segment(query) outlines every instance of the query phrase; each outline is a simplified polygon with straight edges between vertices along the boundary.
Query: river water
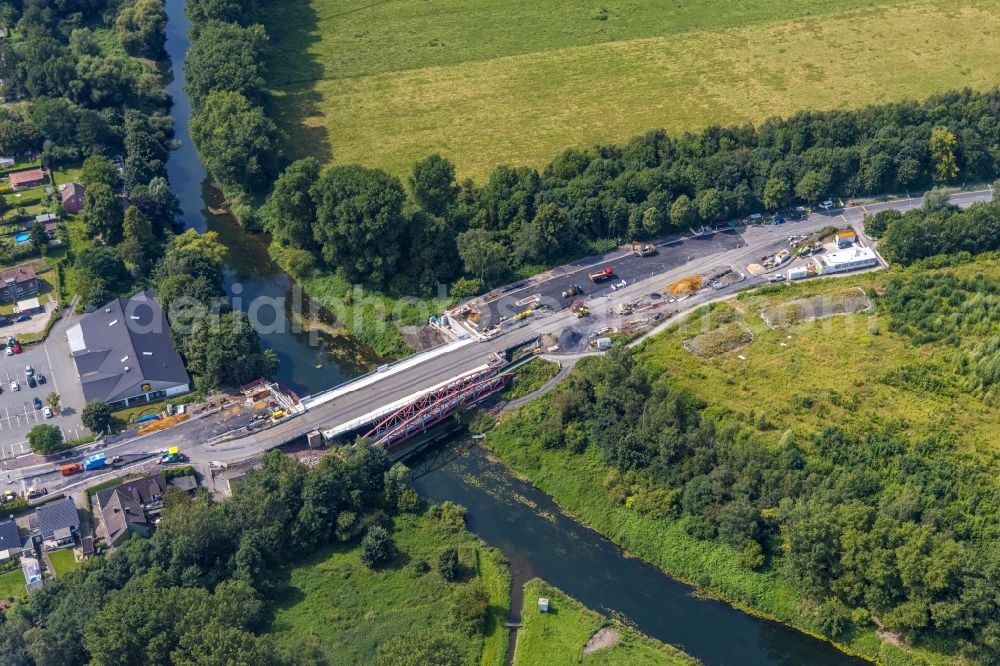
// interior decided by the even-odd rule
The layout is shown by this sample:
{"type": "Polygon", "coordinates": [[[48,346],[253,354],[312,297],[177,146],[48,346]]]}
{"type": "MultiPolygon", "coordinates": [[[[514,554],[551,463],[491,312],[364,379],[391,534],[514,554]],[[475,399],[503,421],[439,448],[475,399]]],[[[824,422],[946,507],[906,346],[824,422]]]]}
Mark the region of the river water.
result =
{"type": "Polygon", "coordinates": [[[293,280],[270,259],[267,250],[267,235],[247,233],[230,215],[213,213],[221,204],[221,196],[212,186],[189,135],[190,101],[184,92],[183,62],[189,43],[187,33],[188,23],[183,11],[184,0],[165,0],[168,16],[166,49],[171,59],[173,78],[167,88],[173,100],[172,114],[175,121],[175,136],[181,147],[171,152],[167,164],[168,179],[180,200],[183,224],[199,231],[215,231],[229,250],[225,263],[225,287],[235,307],[250,312],[260,323],[259,330],[263,344],[277,353],[281,364],[276,379],[302,396],[336,385],[369,369],[362,366],[373,358],[371,351],[355,342],[318,333],[293,332],[291,312],[302,312],[297,304],[305,302],[293,280]]]}
{"type": "MultiPolygon", "coordinates": [[[[501,549],[512,565],[515,619],[521,605],[520,584],[537,575],[594,609],[623,616],[645,633],[682,648],[708,664],[734,666],[828,666],[866,663],[843,655],[828,644],[778,624],[750,616],[720,602],[694,597],[694,590],[637,559],[626,557],[617,546],[563,514],[550,498],[516,477],[478,446],[467,449],[456,442],[423,456],[424,471],[413,482],[420,495],[433,501],[451,500],[467,507],[467,526],[489,544],[501,549]]],[[[181,146],[170,154],[167,170],[171,186],[180,199],[184,225],[199,231],[214,230],[229,250],[225,264],[225,286],[236,307],[247,311],[264,300],[275,305],[256,309],[265,330],[260,333],[264,345],[277,351],[281,364],[277,379],[301,395],[322,390],[362,373],[363,368],[347,359],[371,356],[344,339],[292,331],[289,314],[299,300],[294,282],[268,257],[266,235],[246,233],[231,216],[211,212],[221,204],[220,195],[211,185],[189,136],[190,103],[183,90],[183,60],[189,44],[182,0],[165,0],[168,17],[166,49],[172,61],[173,81],[167,86],[174,103],[175,134],[181,146]]]]}
{"type": "Polygon", "coordinates": [[[435,502],[449,500],[466,506],[468,528],[504,553],[510,563],[513,582],[512,607],[515,621],[522,603],[521,585],[536,576],[559,588],[589,607],[605,614],[621,616],[648,635],[681,648],[706,664],[732,666],[854,666],[868,663],[839,652],[833,646],[785,626],[749,615],[719,601],[696,597],[694,589],[671,578],[646,562],[626,556],[619,547],[563,513],[552,499],[528,483],[513,476],[509,469],[482,448],[454,443],[449,448],[432,451],[413,461],[414,487],[423,497],[435,502]]]}

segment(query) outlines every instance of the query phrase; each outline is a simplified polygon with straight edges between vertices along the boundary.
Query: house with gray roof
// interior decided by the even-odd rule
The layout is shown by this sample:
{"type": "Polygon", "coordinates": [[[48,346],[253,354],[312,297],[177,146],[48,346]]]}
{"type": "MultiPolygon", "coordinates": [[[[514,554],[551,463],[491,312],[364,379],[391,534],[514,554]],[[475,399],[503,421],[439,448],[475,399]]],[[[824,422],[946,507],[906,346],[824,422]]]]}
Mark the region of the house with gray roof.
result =
{"type": "Polygon", "coordinates": [[[0,522],[0,562],[19,556],[22,551],[22,542],[17,524],[12,518],[4,521],[0,522]]]}
{"type": "Polygon", "coordinates": [[[35,512],[38,520],[38,535],[42,541],[42,545],[45,550],[53,550],[75,546],[75,537],[80,529],[79,516],[74,502],[71,498],[65,497],[61,499],[38,507],[35,512]]]}
{"type": "Polygon", "coordinates": [[[163,494],[168,486],[165,476],[161,473],[146,477],[129,480],[116,486],[99,491],[96,496],[97,505],[101,521],[101,532],[111,547],[116,547],[134,534],[147,538],[151,534],[152,525],[145,511],[151,508],[158,508],[163,494]]]}
{"type": "Polygon", "coordinates": [[[82,385],[85,401],[102,400],[117,409],[189,392],[189,378],[181,358],[173,344],[166,316],[152,292],[142,291],[128,299],[118,298],[82,317],[79,323],[66,331],[69,345],[82,385]]]}

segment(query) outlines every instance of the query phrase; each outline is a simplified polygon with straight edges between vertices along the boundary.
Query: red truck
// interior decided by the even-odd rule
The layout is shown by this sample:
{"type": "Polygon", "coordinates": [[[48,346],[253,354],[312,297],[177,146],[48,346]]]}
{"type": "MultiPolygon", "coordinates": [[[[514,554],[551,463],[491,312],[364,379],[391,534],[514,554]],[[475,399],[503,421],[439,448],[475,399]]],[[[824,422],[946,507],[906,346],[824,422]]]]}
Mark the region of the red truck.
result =
{"type": "Polygon", "coordinates": [[[595,283],[599,283],[611,279],[614,275],[614,270],[610,267],[606,267],[599,271],[590,273],[589,278],[595,283]]]}

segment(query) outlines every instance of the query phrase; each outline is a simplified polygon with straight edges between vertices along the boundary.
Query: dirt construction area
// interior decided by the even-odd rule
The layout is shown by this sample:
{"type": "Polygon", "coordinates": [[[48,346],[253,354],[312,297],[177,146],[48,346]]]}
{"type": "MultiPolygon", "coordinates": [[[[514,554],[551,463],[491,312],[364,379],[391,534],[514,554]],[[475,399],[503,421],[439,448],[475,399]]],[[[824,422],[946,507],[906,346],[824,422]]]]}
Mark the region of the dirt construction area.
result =
{"type": "Polygon", "coordinates": [[[769,327],[773,328],[840,315],[864,312],[873,306],[862,287],[852,287],[830,294],[792,300],[763,310],[761,316],[769,327]]]}

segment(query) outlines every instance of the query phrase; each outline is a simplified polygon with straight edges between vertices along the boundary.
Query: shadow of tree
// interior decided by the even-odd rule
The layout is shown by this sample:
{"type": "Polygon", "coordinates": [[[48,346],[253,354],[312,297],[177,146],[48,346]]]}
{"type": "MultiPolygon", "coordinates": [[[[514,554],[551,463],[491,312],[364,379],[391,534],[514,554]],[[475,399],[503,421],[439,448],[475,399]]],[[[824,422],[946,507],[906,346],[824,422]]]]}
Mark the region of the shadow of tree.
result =
{"type": "Polygon", "coordinates": [[[276,3],[265,11],[262,17],[270,35],[270,44],[265,56],[266,74],[271,95],[268,100],[268,113],[278,124],[284,134],[283,147],[289,161],[312,155],[323,163],[333,160],[333,151],[324,126],[309,126],[306,121],[321,114],[322,95],[315,89],[315,84],[326,77],[323,66],[311,50],[320,41],[317,14],[308,0],[288,0],[280,4],[276,3]]]}

